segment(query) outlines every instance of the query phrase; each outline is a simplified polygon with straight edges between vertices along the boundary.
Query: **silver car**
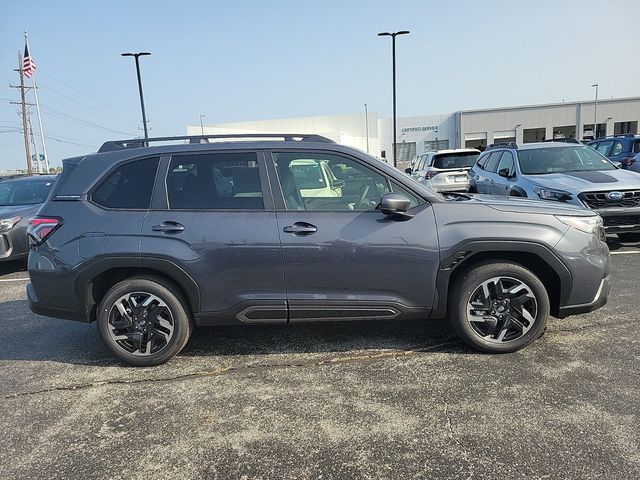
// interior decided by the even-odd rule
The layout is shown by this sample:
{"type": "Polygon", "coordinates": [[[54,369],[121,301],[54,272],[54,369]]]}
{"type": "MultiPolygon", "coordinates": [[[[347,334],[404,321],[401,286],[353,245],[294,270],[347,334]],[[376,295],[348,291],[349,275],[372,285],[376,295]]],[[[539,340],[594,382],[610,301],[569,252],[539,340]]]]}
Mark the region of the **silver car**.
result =
{"type": "Polygon", "coordinates": [[[467,172],[475,163],[481,152],[476,149],[450,149],[424,153],[415,157],[410,167],[405,170],[413,179],[436,192],[454,192],[467,191],[469,185],[467,172]]]}

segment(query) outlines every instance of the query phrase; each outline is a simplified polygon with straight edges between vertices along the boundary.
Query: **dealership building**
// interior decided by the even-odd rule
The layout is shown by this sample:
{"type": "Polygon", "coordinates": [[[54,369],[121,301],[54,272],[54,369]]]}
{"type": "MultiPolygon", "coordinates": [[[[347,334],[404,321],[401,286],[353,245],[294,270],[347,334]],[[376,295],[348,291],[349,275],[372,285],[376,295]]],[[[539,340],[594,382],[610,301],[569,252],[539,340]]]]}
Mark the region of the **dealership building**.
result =
{"type": "MultiPolygon", "coordinates": [[[[638,123],[640,119],[640,96],[605,100],[572,102],[458,111],[448,114],[397,118],[397,152],[398,162],[405,162],[422,152],[442,149],[472,147],[482,149],[490,144],[514,141],[518,143],[528,143],[549,139],[577,138],[581,140],[594,136],[594,116],[596,120],[596,137],[638,132],[638,123]]],[[[187,125],[187,135],[209,134],[254,133],[311,133],[325,136],[339,143],[355,147],[381,158],[392,158],[393,123],[391,118],[379,118],[375,112],[357,114],[321,116],[204,125],[187,125]]]]}

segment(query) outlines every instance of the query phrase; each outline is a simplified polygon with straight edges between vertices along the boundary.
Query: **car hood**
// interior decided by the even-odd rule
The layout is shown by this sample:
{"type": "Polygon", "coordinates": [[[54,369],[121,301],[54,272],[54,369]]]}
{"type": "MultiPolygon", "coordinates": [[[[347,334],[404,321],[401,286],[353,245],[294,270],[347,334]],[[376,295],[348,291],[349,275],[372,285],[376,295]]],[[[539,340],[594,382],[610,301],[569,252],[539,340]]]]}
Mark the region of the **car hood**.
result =
{"type": "Polygon", "coordinates": [[[637,173],[626,170],[617,169],[615,170],[556,173],[536,175],[525,175],[524,177],[531,182],[540,186],[552,189],[577,192],[590,191],[617,190],[640,189],[640,177],[637,173]]]}
{"type": "Polygon", "coordinates": [[[11,218],[17,216],[23,216],[33,214],[34,216],[41,205],[38,204],[36,205],[7,206],[0,206],[0,219],[11,218]]]}
{"type": "Polygon", "coordinates": [[[518,197],[490,195],[476,194],[467,194],[472,199],[469,201],[485,205],[498,211],[507,212],[553,215],[588,216],[598,215],[591,210],[582,207],[564,203],[546,200],[535,200],[518,197]]]}

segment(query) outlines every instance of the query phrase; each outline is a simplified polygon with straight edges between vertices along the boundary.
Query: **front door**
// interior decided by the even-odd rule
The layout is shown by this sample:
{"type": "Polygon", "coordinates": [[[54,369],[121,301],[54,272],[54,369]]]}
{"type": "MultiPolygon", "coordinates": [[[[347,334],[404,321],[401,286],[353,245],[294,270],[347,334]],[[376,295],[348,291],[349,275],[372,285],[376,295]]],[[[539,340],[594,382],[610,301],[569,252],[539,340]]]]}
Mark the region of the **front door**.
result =
{"type": "Polygon", "coordinates": [[[438,245],[434,215],[430,204],[364,162],[341,154],[287,151],[272,153],[272,174],[279,232],[282,246],[290,321],[413,318],[426,318],[433,307],[438,259],[438,245]],[[394,221],[374,209],[382,196],[392,191],[403,194],[411,199],[413,218],[405,221],[394,221]],[[327,167],[336,179],[332,188],[323,172],[327,167]]]}
{"type": "Polygon", "coordinates": [[[156,192],[151,210],[144,221],[141,248],[143,266],[151,267],[158,262],[172,262],[195,282],[200,302],[199,324],[224,323],[240,321],[247,323],[272,322],[287,322],[287,315],[282,258],[276,220],[262,153],[233,151],[217,152],[178,154],[162,159],[161,175],[156,182],[156,192]]]}

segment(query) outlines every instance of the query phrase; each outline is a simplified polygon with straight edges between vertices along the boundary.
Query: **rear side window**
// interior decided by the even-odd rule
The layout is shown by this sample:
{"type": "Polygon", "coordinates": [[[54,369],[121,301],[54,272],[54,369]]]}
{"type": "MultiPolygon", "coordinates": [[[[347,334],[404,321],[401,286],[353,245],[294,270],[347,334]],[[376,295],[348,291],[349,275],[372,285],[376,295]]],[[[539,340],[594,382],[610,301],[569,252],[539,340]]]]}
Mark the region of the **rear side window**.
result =
{"type": "MultiPolygon", "coordinates": [[[[201,210],[234,209],[259,210],[264,208],[263,198],[258,165],[256,153],[250,152],[239,152],[237,153],[213,153],[193,155],[177,155],[172,157],[168,175],[166,179],[169,207],[174,210],[201,210]]],[[[322,172],[315,172],[318,178],[322,178],[322,172]]]]}
{"type": "Polygon", "coordinates": [[[159,157],[151,157],[125,164],[119,167],[108,176],[94,191],[92,197],[93,202],[106,208],[127,209],[148,209],[150,205],[154,182],[159,161],[159,157]]]}

